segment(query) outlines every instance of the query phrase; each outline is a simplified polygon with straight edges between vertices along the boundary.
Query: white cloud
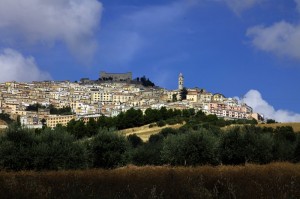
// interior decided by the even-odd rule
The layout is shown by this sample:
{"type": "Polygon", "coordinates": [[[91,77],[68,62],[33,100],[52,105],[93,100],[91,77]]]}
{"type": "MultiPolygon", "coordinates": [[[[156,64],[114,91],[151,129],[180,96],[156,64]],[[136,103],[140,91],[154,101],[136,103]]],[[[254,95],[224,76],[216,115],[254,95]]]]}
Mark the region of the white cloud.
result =
{"type": "Polygon", "coordinates": [[[300,12],[300,0],[295,0],[295,4],[296,2],[298,12],[300,12]]]}
{"type": "Polygon", "coordinates": [[[63,42],[67,44],[71,51],[82,57],[89,56],[94,53],[96,43],[93,38],[94,30],[98,27],[102,9],[102,4],[96,0],[21,0],[0,0],[0,31],[2,31],[2,40],[16,40],[16,38],[34,43],[38,42],[45,43],[63,42]]]}
{"type": "Polygon", "coordinates": [[[290,23],[284,21],[276,23],[271,26],[267,27],[263,26],[257,26],[247,29],[247,36],[252,37],[252,44],[257,48],[261,50],[274,53],[281,56],[286,56],[291,58],[300,59],[300,25],[294,25],[290,23]]]}
{"type": "Polygon", "coordinates": [[[47,80],[51,79],[51,75],[46,72],[39,70],[38,66],[37,66],[33,57],[24,57],[23,55],[16,51],[12,49],[4,49],[0,54],[0,70],[1,68],[0,77],[0,82],[15,81],[24,82],[28,82],[36,80],[47,80]]]}
{"type": "Polygon", "coordinates": [[[151,28],[164,25],[170,23],[174,22],[179,17],[183,16],[193,4],[191,4],[188,2],[177,1],[171,4],[170,4],[155,6],[149,6],[141,10],[139,10],[127,16],[124,16],[132,23],[129,25],[133,26],[131,25],[141,28],[151,28]]]}
{"type": "MultiPolygon", "coordinates": [[[[273,53],[280,56],[283,56],[300,60],[300,24],[295,24],[287,22],[283,20],[279,22],[277,22],[270,26],[266,26],[260,25],[252,27],[248,29],[246,35],[250,37],[252,40],[252,45],[260,50],[273,53]]],[[[297,11],[300,12],[300,0],[295,0],[297,11]]]]}
{"type": "Polygon", "coordinates": [[[285,110],[275,110],[274,107],[269,104],[262,97],[260,92],[256,90],[250,90],[244,97],[242,100],[248,105],[252,107],[255,113],[256,112],[262,114],[265,118],[274,119],[279,122],[300,122],[300,114],[285,110]]]}
{"type": "Polygon", "coordinates": [[[265,0],[214,0],[220,2],[225,2],[230,9],[237,14],[239,14],[244,11],[253,7],[258,4],[259,4],[265,0]]]}

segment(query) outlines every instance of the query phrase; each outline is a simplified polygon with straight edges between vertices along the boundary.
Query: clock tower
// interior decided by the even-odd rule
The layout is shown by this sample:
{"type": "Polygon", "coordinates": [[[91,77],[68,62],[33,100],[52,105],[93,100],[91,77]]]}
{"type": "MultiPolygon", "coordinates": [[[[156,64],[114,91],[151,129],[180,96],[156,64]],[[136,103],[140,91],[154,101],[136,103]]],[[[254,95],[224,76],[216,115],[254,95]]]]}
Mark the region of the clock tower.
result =
{"type": "Polygon", "coordinates": [[[178,90],[182,90],[184,86],[184,78],[182,73],[180,73],[178,79],[178,90]]]}

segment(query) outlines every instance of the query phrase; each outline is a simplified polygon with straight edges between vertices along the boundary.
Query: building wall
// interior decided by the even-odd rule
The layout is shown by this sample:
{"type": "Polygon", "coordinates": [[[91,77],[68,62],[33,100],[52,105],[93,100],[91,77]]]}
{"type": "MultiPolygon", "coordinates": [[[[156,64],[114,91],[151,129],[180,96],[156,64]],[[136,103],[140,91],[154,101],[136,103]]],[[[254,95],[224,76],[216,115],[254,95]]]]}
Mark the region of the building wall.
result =
{"type": "Polygon", "coordinates": [[[46,119],[46,123],[48,127],[52,128],[56,127],[57,124],[62,124],[60,125],[66,126],[70,120],[75,119],[75,116],[73,115],[51,115],[45,118],[46,119]]]}
{"type": "Polygon", "coordinates": [[[182,74],[183,73],[180,73],[178,79],[178,89],[181,90],[184,88],[184,78],[182,74]]]}

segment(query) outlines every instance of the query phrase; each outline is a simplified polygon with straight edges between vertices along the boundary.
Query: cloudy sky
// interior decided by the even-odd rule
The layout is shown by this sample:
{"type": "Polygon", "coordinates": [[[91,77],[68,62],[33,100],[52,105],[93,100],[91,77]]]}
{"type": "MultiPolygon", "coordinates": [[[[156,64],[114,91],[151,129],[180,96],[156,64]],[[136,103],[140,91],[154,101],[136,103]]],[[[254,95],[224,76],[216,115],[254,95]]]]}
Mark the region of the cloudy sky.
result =
{"type": "Polygon", "coordinates": [[[15,80],[20,81],[26,81],[52,79],[57,80],[78,80],[83,77],[97,79],[99,71],[116,72],[123,72],[132,71],[134,76],[146,75],[158,85],[171,89],[176,89],[178,74],[182,72],[185,78],[185,86],[190,88],[195,87],[203,88],[214,93],[221,92],[227,97],[237,96],[252,106],[254,110],[279,121],[300,121],[300,77],[300,0],[155,0],[149,1],[131,0],[0,0],[0,82],[15,80]]]}

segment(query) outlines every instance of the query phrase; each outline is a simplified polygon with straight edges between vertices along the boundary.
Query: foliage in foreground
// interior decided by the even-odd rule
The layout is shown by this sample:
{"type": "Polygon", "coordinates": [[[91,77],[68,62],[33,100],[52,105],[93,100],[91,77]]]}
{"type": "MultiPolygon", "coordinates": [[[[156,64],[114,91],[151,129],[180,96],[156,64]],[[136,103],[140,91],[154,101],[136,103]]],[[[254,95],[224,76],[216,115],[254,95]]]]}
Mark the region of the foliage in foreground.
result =
{"type": "MultiPolygon", "coordinates": [[[[99,129],[92,132],[90,137],[76,136],[68,131],[68,126],[67,128],[59,126],[52,130],[48,128],[38,131],[31,130],[22,128],[17,125],[13,125],[8,128],[5,133],[0,136],[0,170],[12,170],[16,171],[25,170],[56,170],[77,169],[100,168],[114,168],[129,164],[133,164],[141,166],[146,165],[162,165],[185,166],[210,165],[228,164],[229,165],[242,165],[248,163],[265,164],[276,161],[300,162],[300,134],[294,132],[291,127],[279,127],[275,129],[269,128],[262,128],[250,125],[228,128],[224,130],[212,125],[196,126],[192,123],[188,123],[180,129],[165,128],[160,133],[150,136],[149,141],[144,143],[138,136],[132,135],[127,138],[116,131],[112,129],[99,129]]],[[[95,130],[97,126],[92,125],[95,130]]]]}
{"type": "Polygon", "coordinates": [[[125,167],[113,170],[104,170],[100,169],[96,170],[47,172],[0,172],[0,198],[97,198],[171,198],[203,198],[207,199],[214,198],[241,198],[245,199],[260,198],[298,198],[300,194],[300,165],[287,163],[274,163],[269,165],[223,166],[213,167],[209,166],[195,167],[152,167],[148,166],[144,167],[125,167]]]}

